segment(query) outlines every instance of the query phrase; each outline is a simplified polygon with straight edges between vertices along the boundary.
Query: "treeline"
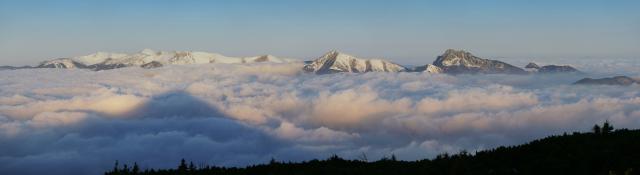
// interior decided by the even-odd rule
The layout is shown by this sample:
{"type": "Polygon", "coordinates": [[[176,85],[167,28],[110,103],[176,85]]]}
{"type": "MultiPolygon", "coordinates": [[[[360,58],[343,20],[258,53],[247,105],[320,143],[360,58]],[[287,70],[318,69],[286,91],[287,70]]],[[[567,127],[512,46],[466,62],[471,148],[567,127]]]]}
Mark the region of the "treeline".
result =
{"type": "Polygon", "coordinates": [[[396,175],[417,174],[448,174],[452,175],[493,174],[611,174],[625,175],[640,174],[640,130],[630,130],[626,129],[614,130],[613,126],[606,122],[602,126],[594,125],[593,132],[585,133],[574,133],[548,137],[517,146],[499,147],[491,150],[481,151],[471,154],[465,151],[455,154],[442,154],[433,159],[426,159],[414,161],[408,161],[396,160],[395,156],[371,162],[364,160],[346,160],[335,155],[325,160],[314,160],[294,163],[290,162],[280,162],[273,160],[267,164],[255,165],[241,168],[209,166],[196,166],[192,163],[188,163],[183,159],[176,169],[150,169],[140,170],[137,164],[119,166],[117,162],[115,167],[104,175],[215,175],[219,174],[244,175],[312,175],[329,174],[334,175],[371,174],[375,175],[390,174],[396,175]]]}

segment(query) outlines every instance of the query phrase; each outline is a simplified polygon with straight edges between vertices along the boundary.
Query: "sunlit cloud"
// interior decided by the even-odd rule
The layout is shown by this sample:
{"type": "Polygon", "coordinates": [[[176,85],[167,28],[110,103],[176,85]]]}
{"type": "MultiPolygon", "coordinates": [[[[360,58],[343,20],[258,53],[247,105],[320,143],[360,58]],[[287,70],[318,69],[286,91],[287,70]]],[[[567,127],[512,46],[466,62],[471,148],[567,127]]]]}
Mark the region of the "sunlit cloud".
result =
{"type": "MultiPolygon", "coordinates": [[[[376,73],[315,75],[301,72],[299,63],[286,64],[208,65],[177,65],[154,69],[127,68],[101,72],[48,69],[5,71],[0,72],[0,148],[0,174],[11,174],[18,172],[29,174],[55,173],[64,174],[71,165],[78,171],[95,174],[111,168],[113,161],[130,162],[137,161],[141,166],[157,168],[174,167],[175,161],[182,158],[215,165],[240,166],[266,162],[273,158],[293,161],[327,157],[332,154],[354,159],[365,154],[372,160],[394,154],[400,159],[409,160],[432,157],[443,152],[471,151],[485,149],[500,145],[516,144],[552,134],[588,130],[592,124],[608,120],[620,127],[640,128],[640,90],[639,86],[574,86],[570,83],[589,75],[452,75],[415,73],[376,73]],[[26,169],[32,166],[43,166],[43,169],[26,169]]],[[[624,73],[633,76],[639,73],[630,71],[624,73]]]]}

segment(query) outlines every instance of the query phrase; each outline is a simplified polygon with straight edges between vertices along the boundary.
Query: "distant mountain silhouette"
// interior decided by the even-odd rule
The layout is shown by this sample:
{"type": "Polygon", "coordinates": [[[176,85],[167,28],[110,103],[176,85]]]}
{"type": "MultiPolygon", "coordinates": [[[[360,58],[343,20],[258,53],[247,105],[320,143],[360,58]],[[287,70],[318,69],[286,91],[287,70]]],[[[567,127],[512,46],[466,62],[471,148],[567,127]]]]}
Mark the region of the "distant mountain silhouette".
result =
{"type": "Polygon", "coordinates": [[[637,80],[633,78],[625,76],[614,76],[616,77],[602,78],[598,79],[586,78],[580,80],[574,83],[576,85],[619,85],[626,86],[634,84],[640,84],[640,80],[637,80]]]}

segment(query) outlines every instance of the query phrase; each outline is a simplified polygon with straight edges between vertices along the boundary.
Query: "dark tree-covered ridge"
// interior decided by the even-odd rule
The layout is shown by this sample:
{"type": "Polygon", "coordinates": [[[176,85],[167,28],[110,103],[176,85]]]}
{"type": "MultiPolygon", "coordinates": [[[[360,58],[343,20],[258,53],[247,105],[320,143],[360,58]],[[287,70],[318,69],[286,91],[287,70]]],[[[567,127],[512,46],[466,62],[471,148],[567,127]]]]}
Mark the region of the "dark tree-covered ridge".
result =
{"type": "Polygon", "coordinates": [[[279,162],[274,159],[267,164],[255,165],[241,168],[208,166],[195,166],[182,160],[177,169],[153,169],[139,170],[136,163],[133,169],[126,165],[119,167],[118,163],[113,169],[104,175],[135,174],[162,175],[203,174],[262,175],[312,175],[329,174],[333,175],[348,174],[390,174],[394,175],[417,174],[449,174],[453,175],[480,174],[621,174],[640,174],[640,130],[633,130],[623,129],[614,131],[611,124],[605,122],[603,126],[595,125],[592,132],[565,134],[557,136],[551,136],[518,146],[499,147],[494,149],[477,152],[473,155],[466,152],[451,155],[447,154],[440,155],[433,159],[426,159],[414,161],[407,161],[397,160],[393,157],[371,162],[360,160],[345,160],[336,155],[324,160],[314,160],[292,163],[279,162]]]}

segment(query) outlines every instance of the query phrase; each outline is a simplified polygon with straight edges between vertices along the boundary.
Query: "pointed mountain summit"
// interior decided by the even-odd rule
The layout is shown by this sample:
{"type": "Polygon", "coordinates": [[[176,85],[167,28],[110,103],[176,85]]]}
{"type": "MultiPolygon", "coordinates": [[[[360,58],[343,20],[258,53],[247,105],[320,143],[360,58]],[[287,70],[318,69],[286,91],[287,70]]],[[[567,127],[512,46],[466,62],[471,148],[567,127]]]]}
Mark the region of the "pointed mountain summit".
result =
{"type": "Polygon", "coordinates": [[[313,72],[317,74],[324,74],[342,72],[351,72],[355,73],[372,72],[400,72],[407,71],[407,69],[401,65],[384,60],[380,59],[368,59],[358,58],[354,56],[336,51],[330,51],[322,56],[307,64],[302,69],[307,72],[313,72]]]}
{"type": "Polygon", "coordinates": [[[438,57],[432,64],[442,69],[444,73],[455,74],[474,74],[478,73],[493,74],[526,74],[527,72],[520,68],[500,61],[494,60],[485,59],[477,57],[468,52],[461,50],[447,49],[444,54],[438,57]]]}

